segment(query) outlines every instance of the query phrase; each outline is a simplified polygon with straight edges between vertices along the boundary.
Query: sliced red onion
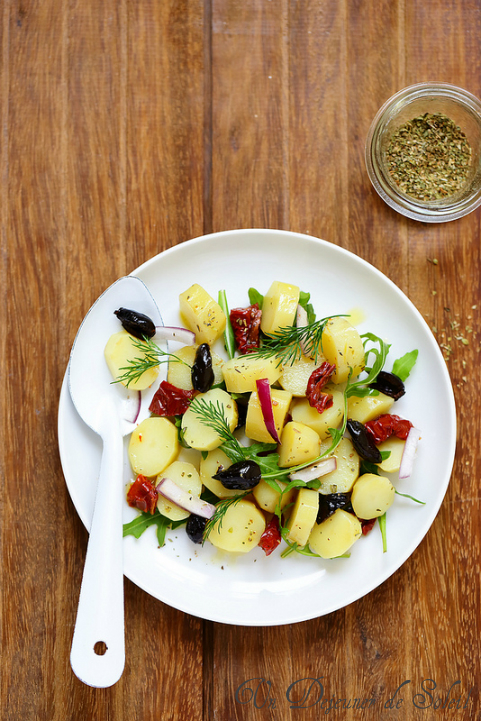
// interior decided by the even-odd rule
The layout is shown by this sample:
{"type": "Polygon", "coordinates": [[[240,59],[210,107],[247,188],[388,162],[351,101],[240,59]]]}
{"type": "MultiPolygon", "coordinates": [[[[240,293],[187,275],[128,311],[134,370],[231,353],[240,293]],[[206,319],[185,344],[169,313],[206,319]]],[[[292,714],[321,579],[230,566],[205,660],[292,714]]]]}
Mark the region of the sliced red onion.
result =
{"type": "Polygon", "coordinates": [[[192,495],[181,488],[169,478],[163,478],[155,489],[163,496],[181,508],[190,513],[209,519],[214,515],[216,509],[214,505],[202,500],[200,497],[192,495]]]}
{"type": "Polygon", "coordinates": [[[406,439],[401,461],[399,472],[399,478],[401,479],[408,478],[412,472],[417,446],[421,436],[421,432],[413,426],[410,430],[406,439]]]}
{"type": "Polygon", "coordinates": [[[337,461],[336,457],[330,457],[306,468],[289,475],[290,480],[299,480],[307,482],[317,479],[337,469],[337,461]]]}
{"type": "Polygon", "coordinates": [[[256,381],[257,391],[264,422],[268,432],[276,443],[280,443],[281,442],[275,425],[272,402],[270,385],[268,379],[260,379],[256,381]]]}
{"type": "MultiPolygon", "coordinates": [[[[298,304],[297,308],[296,319],[296,328],[304,327],[308,325],[308,315],[306,310],[302,306],[298,304]]],[[[308,349],[304,340],[300,340],[299,344],[304,355],[308,355],[308,349]]]]}
{"type": "Polygon", "coordinates": [[[127,398],[122,401],[122,407],[121,414],[123,419],[128,422],[132,423],[136,423],[139,416],[140,411],[141,407],[141,392],[130,390],[127,398]]]}
{"type": "Polygon", "coordinates": [[[156,326],[156,333],[155,338],[159,340],[172,340],[188,345],[194,345],[196,340],[195,333],[185,328],[168,326],[156,326]]]}

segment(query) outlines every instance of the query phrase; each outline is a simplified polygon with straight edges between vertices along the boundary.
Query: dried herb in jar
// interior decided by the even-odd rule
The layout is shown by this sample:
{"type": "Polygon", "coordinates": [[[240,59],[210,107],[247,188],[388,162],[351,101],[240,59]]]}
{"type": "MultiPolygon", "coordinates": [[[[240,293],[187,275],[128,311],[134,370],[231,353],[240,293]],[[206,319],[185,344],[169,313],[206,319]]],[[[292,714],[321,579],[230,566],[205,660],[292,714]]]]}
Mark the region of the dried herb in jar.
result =
{"type": "Polygon", "coordinates": [[[402,192],[419,200],[430,201],[442,199],[459,191],[467,180],[471,164],[471,148],[464,132],[449,118],[441,114],[426,113],[400,126],[391,138],[386,154],[387,166],[391,176],[402,192]]]}

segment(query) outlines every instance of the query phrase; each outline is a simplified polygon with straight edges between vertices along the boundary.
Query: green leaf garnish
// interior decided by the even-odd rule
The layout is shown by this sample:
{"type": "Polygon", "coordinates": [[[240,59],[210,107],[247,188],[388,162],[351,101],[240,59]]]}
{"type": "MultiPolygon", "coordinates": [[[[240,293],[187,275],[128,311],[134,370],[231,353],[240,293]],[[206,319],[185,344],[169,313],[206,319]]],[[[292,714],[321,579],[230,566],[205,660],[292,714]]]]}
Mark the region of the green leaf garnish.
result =
{"type": "Polygon", "coordinates": [[[260,309],[262,309],[264,298],[264,296],[258,291],[254,288],[249,288],[248,293],[249,301],[251,305],[253,305],[257,303],[260,309]]]}
{"type": "Polygon", "coordinates": [[[300,291],[299,299],[298,304],[306,311],[308,320],[308,324],[312,325],[316,319],[316,314],[313,306],[310,302],[310,293],[304,292],[305,291],[300,291]]]}
{"type": "Polygon", "coordinates": [[[165,543],[166,532],[170,527],[172,529],[185,523],[187,519],[180,521],[173,521],[164,516],[156,509],[153,514],[142,512],[135,518],[128,523],[123,525],[123,537],[131,535],[138,539],[144,532],[147,528],[153,525],[157,526],[156,532],[159,545],[161,548],[165,543]]]}
{"type": "Polygon", "coordinates": [[[383,548],[383,553],[387,553],[387,545],[386,522],[386,514],[385,512],[382,516],[378,517],[378,521],[381,532],[383,548]]]}
{"type": "Polygon", "coordinates": [[[365,349],[365,356],[367,377],[348,384],[346,391],[348,397],[352,396],[366,395],[365,390],[369,385],[374,382],[377,376],[384,366],[391,346],[374,334],[370,333],[361,335],[365,349]],[[379,346],[374,345],[366,348],[369,341],[379,346]],[[372,356],[372,365],[369,367],[367,366],[372,356]]]}
{"type": "Polygon", "coordinates": [[[224,345],[229,358],[230,359],[234,358],[236,350],[235,339],[234,333],[230,319],[228,304],[225,290],[220,290],[218,296],[218,302],[226,317],[226,326],[224,332],[224,345]]]}
{"type": "Polygon", "coordinates": [[[426,502],[419,500],[412,496],[408,494],[401,493],[396,490],[395,489],[395,493],[400,496],[407,498],[417,503],[422,505],[426,505],[426,502]]]}
{"type": "Polygon", "coordinates": [[[393,363],[392,373],[400,378],[404,382],[408,377],[410,373],[416,362],[418,355],[419,351],[416,349],[412,351],[407,353],[393,363]]]}

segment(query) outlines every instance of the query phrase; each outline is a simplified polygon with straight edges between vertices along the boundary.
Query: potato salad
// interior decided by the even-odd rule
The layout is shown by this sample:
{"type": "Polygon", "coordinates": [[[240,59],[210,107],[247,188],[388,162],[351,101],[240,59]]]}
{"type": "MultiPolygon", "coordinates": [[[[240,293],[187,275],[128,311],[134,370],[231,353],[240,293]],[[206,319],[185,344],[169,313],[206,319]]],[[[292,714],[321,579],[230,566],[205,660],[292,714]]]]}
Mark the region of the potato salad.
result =
{"type": "Polygon", "coordinates": [[[267,289],[247,289],[245,306],[229,309],[226,293],[220,290],[216,299],[196,283],[179,295],[180,327],[155,327],[151,320],[132,309],[118,308],[119,331],[108,339],[104,356],[115,381],[138,393],[158,384],[150,406],[150,416],[137,424],[130,437],[128,450],[132,476],[126,495],[128,504],[141,513],[124,527],[124,534],[139,537],[146,528],[155,524],[160,547],[168,530],[182,525],[193,544],[210,544],[224,551],[245,554],[258,547],[268,556],[274,552],[282,557],[294,553],[325,559],[349,556],[350,548],[379,523],[383,551],[387,550],[386,516],[398,493],[396,486],[411,474],[420,433],[410,420],[400,417],[393,406],[405,394],[405,383],[416,361],[416,349],[388,363],[390,345],[373,333],[360,334],[347,314],[317,318],[308,293],[292,284],[275,280],[267,289]],[[159,368],[166,363],[166,378],[159,383],[159,368]]]}

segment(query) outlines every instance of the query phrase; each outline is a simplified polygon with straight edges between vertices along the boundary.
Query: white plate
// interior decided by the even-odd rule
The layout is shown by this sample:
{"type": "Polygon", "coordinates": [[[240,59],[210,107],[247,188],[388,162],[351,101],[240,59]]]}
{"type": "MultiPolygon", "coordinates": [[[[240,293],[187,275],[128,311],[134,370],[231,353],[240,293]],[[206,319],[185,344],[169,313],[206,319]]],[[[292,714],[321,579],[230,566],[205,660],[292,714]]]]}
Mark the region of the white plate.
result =
{"type": "MultiPolygon", "coordinates": [[[[159,550],[153,526],[139,539],[125,538],[125,575],[144,590],[169,605],[199,617],[225,623],[253,626],[277,625],[302,621],[335,611],[364,596],[394,573],[412,554],[434,521],[449,483],[455,451],[456,421],[453,393],[444,359],[425,321],[405,295],[379,271],[356,256],[332,244],[303,235],[273,230],[241,230],[214,234],[183,243],[151,259],[135,271],[153,293],[166,325],[179,325],[178,295],[192,284],[198,281],[215,299],[219,289],[226,289],[230,308],[248,305],[247,290],[252,286],[265,293],[274,279],[291,283],[310,293],[318,318],[353,311],[364,316],[358,325],[360,332],[372,331],[393,345],[385,369],[390,370],[392,361],[414,348],[420,349],[417,364],[408,380],[406,395],[396,403],[396,413],[411,420],[423,433],[412,478],[396,483],[398,490],[426,501],[424,507],[398,495],[387,517],[388,552],[383,555],[379,527],[353,545],[351,558],[325,561],[293,554],[281,560],[279,549],[267,558],[261,549],[235,556],[217,551],[209,544],[195,545],[187,538],[183,526],[171,533],[165,546],[159,550]]],[[[101,455],[100,440],[77,416],[64,381],[59,404],[59,445],[63,470],[72,500],[84,524],[89,528],[101,455]]],[[[125,522],[137,514],[125,504],[125,522]]],[[[132,478],[126,457],[124,484],[132,478]]]]}

